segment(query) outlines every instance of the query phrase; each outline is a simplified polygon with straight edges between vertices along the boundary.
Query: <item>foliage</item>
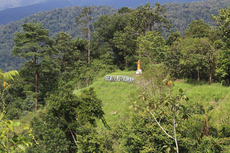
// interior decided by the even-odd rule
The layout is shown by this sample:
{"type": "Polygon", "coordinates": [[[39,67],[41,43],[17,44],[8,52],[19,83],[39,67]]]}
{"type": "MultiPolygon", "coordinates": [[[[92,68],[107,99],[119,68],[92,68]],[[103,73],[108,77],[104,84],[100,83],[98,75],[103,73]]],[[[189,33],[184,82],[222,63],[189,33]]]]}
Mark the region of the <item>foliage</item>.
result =
{"type": "Polygon", "coordinates": [[[167,136],[175,141],[176,151],[179,152],[178,142],[177,137],[177,131],[178,127],[181,130],[186,127],[183,127],[183,120],[188,119],[190,115],[188,110],[185,104],[184,100],[188,101],[188,97],[184,93],[183,89],[179,89],[179,94],[175,95],[175,96],[171,93],[171,89],[174,83],[171,81],[169,76],[163,80],[165,73],[163,70],[157,70],[154,66],[144,73],[142,77],[138,79],[137,84],[140,88],[139,95],[139,100],[135,101],[133,105],[134,109],[138,115],[143,117],[143,118],[155,121],[157,124],[167,136]],[[162,85],[164,82],[166,87],[167,86],[169,91],[167,92],[166,88],[162,85]],[[152,120],[150,116],[154,117],[152,120]]]}
{"type": "Polygon", "coordinates": [[[90,65],[90,58],[91,46],[90,41],[91,37],[90,39],[92,28],[90,26],[90,22],[92,19],[93,18],[89,16],[92,14],[92,10],[91,7],[84,7],[84,9],[80,12],[83,13],[78,16],[80,17],[76,17],[76,21],[75,19],[76,24],[87,24],[87,28],[83,28],[81,29],[83,34],[84,34],[85,39],[87,39],[88,45],[88,65],[90,65]],[[84,20],[79,20],[83,18],[84,18],[84,20]]]}
{"type": "Polygon", "coordinates": [[[83,93],[78,97],[72,94],[72,84],[68,83],[64,85],[60,81],[60,86],[58,91],[51,95],[48,100],[48,108],[46,113],[41,114],[39,118],[34,119],[32,122],[32,126],[36,131],[35,136],[39,143],[33,150],[37,150],[38,148],[42,148],[43,152],[50,152],[59,150],[59,152],[72,151],[86,152],[90,151],[97,152],[104,150],[103,143],[102,138],[93,136],[97,135],[94,129],[96,126],[96,119],[101,119],[106,126],[107,125],[103,116],[104,114],[102,107],[101,101],[97,98],[95,93],[92,88],[83,91],[83,93]],[[61,144],[52,143],[59,139],[63,140],[58,142],[61,144]]]}
{"type": "MultiPolygon", "coordinates": [[[[23,58],[27,60],[28,61],[24,64],[23,69],[24,73],[22,73],[23,77],[29,79],[31,79],[28,74],[33,75],[34,75],[34,90],[31,90],[35,93],[32,95],[36,98],[35,105],[35,110],[37,110],[38,106],[38,91],[38,82],[39,78],[46,79],[44,78],[48,79],[47,74],[48,73],[52,73],[57,75],[58,73],[55,63],[52,63],[51,56],[53,56],[54,52],[52,48],[53,40],[48,36],[49,32],[41,23],[36,23],[36,24],[31,21],[32,22],[28,23],[22,25],[24,32],[25,33],[16,33],[15,36],[16,36],[14,40],[16,44],[14,48],[13,47],[13,52],[14,56],[18,56],[23,58]]],[[[51,81],[50,78],[49,81],[51,81]]]]}
{"type": "Polygon", "coordinates": [[[230,84],[229,76],[230,68],[230,64],[229,57],[230,59],[230,54],[229,50],[225,50],[225,49],[220,52],[219,52],[217,61],[217,65],[216,74],[214,74],[218,77],[218,81],[222,83],[224,85],[225,85],[229,86],[230,84]]]}
{"type": "MultiPolygon", "coordinates": [[[[13,152],[18,148],[24,152],[26,152],[26,147],[28,147],[32,145],[32,144],[28,136],[29,133],[31,133],[31,129],[30,131],[26,131],[30,129],[29,128],[25,126],[24,129],[25,130],[24,132],[20,134],[16,134],[15,132],[15,128],[17,128],[20,124],[20,122],[10,121],[12,120],[7,120],[3,119],[4,117],[4,113],[1,112],[0,115],[0,136],[1,145],[0,150],[2,153],[13,152]]],[[[31,134],[30,135],[31,137],[31,134]]]]}
{"type": "MultiPolygon", "coordinates": [[[[171,25],[167,19],[165,9],[158,3],[152,6],[148,3],[135,9],[125,7],[110,16],[102,14],[94,24],[95,30],[90,41],[75,37],[67,32],[60,32],[55,35],[47,30],[40,22],[36,23],[31,22],[23,24],[20,32],[16,34],[15,41],[14,54],[22,56],[26,61],[19,72],[20,76],[14,77],[14,81],[2,79],[7,78],[11,79],[16,75],[15,71],[4,73],[0,71],[0,76],[3,83],[0,87],[1,97],[6,114],[3,119],[4,129],[11,130],[7,124],[14,124],[8,120],[18,119],[20,123],[30,123],[36,140],[33,146],[28,148],[27,152],[172,152],[229,152],[229,130],[228,126],[230,117],[229,94],[229,88],[220,84],[228,85],[229,81],[228,74],[229,69],[228,42],[228,8],[221,11],[219,17],[214,17],[221,24],[216,28],[212,27],[201,20],[196,20],[190,23],[183,37],[180,31],[169,33],[168,38],[164,40],[165,28],[170,28],[171,25]],[[108,76],[125,76],[134,79],[134,83],[124,82],[107,82],[108,76]],[[138,58],[141,60],[143,75],[135,75],[135,71],[138,58]],[[33,113],[37,98],[40,110],[33,113]],[[174,77],[165,79],[168,74],[174,77]],[[127,109],[131,104],[133,109],[127,109]],[[90,55],[87,49],[90,46],[90,55]],[[190,97],[189,103],[187,96],[190,97]]],[[[80,15],[82,21],[87,18],[87,13],[92,13],[84,25],[78,24],[76,32],[80,29],[91,28],[95,17],[96,8],[106,8],[90,6],[91,10],[83,9],[82,13],[86,15],[72,14],[71,20],[80,15]]],[[[63,9],[56,9],[56,14],[50,17],[61,18],[63,9]]],[[[20,126],[14,129],[15,134],[24,130],[20,126]]],[[[197,2],[190,5],[199,8],[203,3],[197,2]]],[[[10,139],[13,134],[12,130],[8,135],[10,139]]],[[[92,36],[86,32],[88,39],[92,36]]],[[[171,6],[178,6],[174,2],[171,6]]],[[[183,8],[188,6],[182,3],[183,8]]],[[[64,12],[68,15],[68,9],[64,12]]]]}
{"type": "MultiPolygon", "coordinates": [[[[6,84],[3,84],[4,88],[5,88],[2,93],[1,98],[3,104],[2,105],[2,109],[0,113],[0,143],[1,141],[0,151],[4,153],[7,152],[13,152],[17,150],[17,148],[25,152],[26,152],[26,147],[28,147],[32,144],[28,136],[32,136],[31,131],[28,126],[24,126],[24,130],[21,134],[17,134],[15,130],[15,128],[19,126],[20,124],[20,122],[16,121],[8,120],[4,118],[5,116],[5,103],[4,94],[6,90],[7,90],[9,86],[4,86],[8,83],[4,82],[6,84]]],[[[1,76],[0,78],[3,80],[9,79],[13,80],[13,77],[11,76],[18,75],[18,73],[17,71],[13,71],[2,73],[1,69],[0,71],[1,72],[1,76]]]]}
{"type": "MultiPolygon", "coordinates": [[[[84,37],[82,33],[81,28],[84,28],[85,25],[80,25],[76,27],[74,27],[75,21],[75,17],[79,15],[83,9],[84,8],[79,6],[76,6],[72,7],[58,8],[46,12],[42,11],[24,18],[21,20],[14,22],[9,23],[6,25],[0,26],[0,38],[1,36],[0,43],[1,43],[0,48],[0,66],[3,72],[13,70],[15,69],[18,70],[23,66],[23,62],[25,62],[25,60],[20,58],[15,58],[11,55],[10,54],[12,53],[12,49],[14,46],[14,33],[17,32],[19,33],[22,32],[22,25],[31,21],[35,22],[33,23],[38,23],[42,22],[42,23],[46,28],[50,30],[49,36],[53,38],[55,37],[57,33],[64,32],[71,36],[74,39],[78,38],[76,37],[84,38],[84,37]],[[12,62],[7,62],[10,61],[12,62]]],[[[91,6],[92,12],[91,16],[92,18],[92,22],[96,21],[97,20],[99,16],[107,14],[110,15],[115,12],[116,12],[116,9],[112,8],[109,5],[108,7],[104,6],[91,6]]]]}
{"type": "Polygon", "coordinates": [[[179,76],[182,78],[190,78],[199,80],[201,79],[210,81],[211,84],[212,80],[212,79],[215,73],[215,69],[218,51],[214,48],[211,41],[207,38],[193,38],[187,37],[185,38],[180,40],[174,43],[170,49],[169,48],[167,56],[165,59],[165,64],[173,74],[175,76],[179,76]]]}
{"type": "Polygon", "coordinates": [[[150,31],[148,32],[147,32],[145,36],[143,36],[139,37],[137,41],[138,41],[139,50],[138,52],[140,56],[144,56],[148,58],[149,59],[149,63],[153,64],[158,64],[164,61],[164,59],[166,55],[167,48],[166,46],[166,42],[161,35],[160,32],[150,31]]]}
{"type": "MultiPolygon", "coordinates": [[[[216,0],[209,0],[207,1],[201,1],[189,3],[190,2],[175,3],[177,2],[171,3],[167,3],[163,4],[164,9],[165,7],[167,18],[173,25],[171,29],[172,32],[180,31],[181,34],[185,33],[186,30],[188,25],[192,22],[196,20],[202,20],[205,24],[216,26],[216,23],[212,20],[212,16],[210,15],[217,15],[220,9],[225,8],[230,5],[228,0],[222,0],[221,2],[216,0]]],[[[168,35],[167,34],[163,34],[164,38],[168,35]]]]}
{"type": "Polygon", "coordinates": [[[222,51],[220,52],[218,57],[217,64],[216,76],[218,76],[220,83],[221,81],[223,85],[230,85],[229,74],[230,65],[229,60],[230,54],[229,50],[230,46],[230,38],[229,40],[230,32],[229,26],[230,22],[230,9],[229,7],[225,9],[221,9],[218,15],[219,16],[213,16],[214,19],[218,21],[217,22],[218,28],[221,34],[223,42],[225,42],[224,46],[222,47],[222,51]]]}
{"type": "Polygon", "coordinates": [[[206,24],[201,20],[196,20],[192,22],[188,25],[188,28],[185,33],[185,36],[189,37],[198,38],[209,37],[211,29],[211,27],[207,24],[206,24]]]}
{"type": "MultiPolygon", "coordinates": [[[[84,7],[77,6],[73,6],[75,7],[57,8],[48,12],[42,11],[37,13],[33,15],[26,17],[21,20],[14,22],[9,23],[6,25],[0,26],[0,44],[0,66],[3,71],[8,71],[16,69],[18,70],[22,67],[24,60],[19,58],[15,58],[10,55],[14,44],[13,40],[15,32],[21,32],[22,28],[21,25],[28,22],[33,21],[36,23],[41,21],[50,31],[50,36],[54,38],[57,33],[63,32],[62,31],[70,35],[74,39],[77,37],[84,38],[82,33],[81,28],[85,28],[85,25],[78,26],[77,28],[73,26],[75,22],[75,17],[80,15],[84,7]]],[[[229,0],[216,1],[218,0],[210,0],[206,2],[180,3],[166,3],[162,5],[165,9],[166,19],[170,21],[174,25],[171,29],[172,32],[176,32],[178,30],[182,35],[186,29],[188,24],[195,20],[202,20],[206,23],[210,25],[216,25],[214,21],[211,18],[211,14],[218,15],[218,11],[223,8],[229,5],[229,0]]],[[[103,23],[100,27],[100,33],[95,41],[99,41],[101,45],[101,43],[106,46],[106,50],[110,54],[112,51],[112,59],[117,59],[113,61],[122,69],[124,68],[124,58],[119,54],[120,50],[116,48],[113,44],[108,38],[113,38],[114,31],[123,31],[124,27],[126,27],[128,23],[127,21],[131,18],[130,12],[122,13],[118,18],[117,10],[108,6],[109,7],[101,6],[91,6],[92,11],[91,18],[92,16],[92,21],[90,26],[92,27],[93,22],[98,21],[99,16],[108,16],[103,19],[103,23]],[[103,37],[105,37],[106,41],[102,41],[103,37]],[[110,15],[114,16],[109,19],[108,18],[110,15]],[[111,14],[116,13],[113,15],[111,14]]],[[[166,38],[169,30],[159,29],[164,31],[162,34],[164,38],[166,38]]],[[[144,6],[143,6],[139,13],[143,13],[144,6]]],[[[141,22],[142,17],[138,16],[139,22],[141,22]]],[[[93,50],[92,48],[92,52],[100,52],[97,50],[93,50]]],[[[135,16],[132,16],[132,17],[135,22],[135,16]]],[[[143,18],[143,21],[148,18],[143,18]]],[[[138,28],[136,23],[135,28],[138,28]]],[[[94,26],[95,28],[99,28],[99,27],[94,26]]],[[[138,14],[138,10],[136,13],[138,14]]]]}

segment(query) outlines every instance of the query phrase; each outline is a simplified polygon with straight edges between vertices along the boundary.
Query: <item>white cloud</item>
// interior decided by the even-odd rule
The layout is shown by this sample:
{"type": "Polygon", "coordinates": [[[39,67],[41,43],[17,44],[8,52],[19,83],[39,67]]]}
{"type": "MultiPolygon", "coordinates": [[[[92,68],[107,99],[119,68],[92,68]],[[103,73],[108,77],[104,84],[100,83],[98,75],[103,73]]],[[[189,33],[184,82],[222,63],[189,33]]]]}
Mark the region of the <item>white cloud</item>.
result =
{"type": "Polygon", "coordinates": [[[0,4],[0,10],[3,10],[4,9],[17,7],[30,5],[33,4],[42,3],[48,1],[46,0],[0,0],[1,1],[0,4]]]}

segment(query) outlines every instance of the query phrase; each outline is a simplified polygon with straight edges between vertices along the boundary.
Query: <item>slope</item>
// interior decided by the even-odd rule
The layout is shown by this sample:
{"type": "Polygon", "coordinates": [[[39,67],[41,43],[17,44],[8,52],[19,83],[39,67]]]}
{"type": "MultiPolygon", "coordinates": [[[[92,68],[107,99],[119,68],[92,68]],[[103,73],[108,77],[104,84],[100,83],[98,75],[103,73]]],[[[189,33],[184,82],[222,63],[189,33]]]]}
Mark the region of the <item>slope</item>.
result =
{"type": "MultiPolygon", "coordinates": [[[[136,93],[137,89],[134,83],[120,82],[115,82],[105,81],[105,77],[101,77],[103,78],[100,78],[87,88],[93,87],[96,92],[98,99],[102,100],[103,104],[103,109],[105,113],[105,118],[108,124],[111,125],[115,123],[121,122],[125,117],[127,114],[129,110],[128,110],[132,100],[129,96],[133,93],[136,93]]],[[[124,72],[121,71],[113,73],[108,75],[121,75],[123,76],[136,77],[132,74],[135,74],[135,71],[128,71],[124,72]]],[[[74,91],[75,95],[80,95],[82,90],[85,90],[83,89],[74,91]]],[[[101,127],[104,125],[100,122],[99,125],[101,127]]]]}
{"type": "MultiPolygon", "coordinates": [[[[219,84],[214,84],[210,85],[205,82],[201,82],[187,83],[182,80],[178,81],[175,81],[175,85],[172,89],[174,94],[178,94],[178,91],[180,88],[186,91],[186,95],[189,97],[189,101],[185,105],[191,108],[193,106],[198,108],[198,105],[204,104],[205,108],[209,110],[209,114],[212,114],[210,121],[217,128],[222,128],[219,126],[227,121],[229,124],[230,112],[230,103],[228,103],[230,100],[229,92],[230,94],[230,87],[225,87],[219,84]]],[[[112,126],[120,122],[124,122],[124,120],[127,120],[127,116],[133,109],[129,109],[135,99],[134,100],[135,95],[138,95],[138,87],[134,83],[120,82],[113,82],[105,81],[105,76],[100,78],[88,87],[93,87],[96,92],[98,99],[102,100],[103,106],[103,110],[105,113],[105,118],[108,124],[112,126]]],[[[136,77],[135,71],[120,71],[107,75],[116,75],[136,77]]],[[[77,90],[73,92],[77,95],[80,95],[82,90],[77,90]]],[[[103,127],[103,125],[100,121],[99,127],[103,127]]],[[[197,117],[195,115],[191,117],[197,117]]]]}

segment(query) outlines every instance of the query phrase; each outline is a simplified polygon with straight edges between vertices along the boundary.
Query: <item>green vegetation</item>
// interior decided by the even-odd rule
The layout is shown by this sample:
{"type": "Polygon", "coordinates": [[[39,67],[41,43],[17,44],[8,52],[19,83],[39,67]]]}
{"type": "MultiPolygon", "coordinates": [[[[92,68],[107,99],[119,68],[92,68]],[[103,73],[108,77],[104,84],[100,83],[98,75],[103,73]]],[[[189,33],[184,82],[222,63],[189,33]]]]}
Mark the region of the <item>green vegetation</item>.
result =
{"type": "MultiPolygon", "coordinates": [[[[101,77],[103,78],[100,78],[87,88],[94,88],[99,99],[102,100],[103,108],[104,113],[105,111],[105,119],[109,125],[118,124],[116,123],[122,122],[122,118],[125,118],[129,111],[129,107],[131,104],[130,94],[137,92],[137,88],[134,83],[120,82],[113,82],[105,81],[105,77],[101,77]]],[[[135,71],[129,71],[125,72],[121,71],[122,72],[115,72],[107,75],[117,75],[128,76],[132,76],[136,77],[132,74],[135,74],[135,71]]],[[[79,89],[81,90],[76,90],[73,92],[77,95],[80,95],[83,89],[79,89]]],[[[99,127],[103,127],[103,124],[99,124],[99,127]]]]}
{"type": "MultiPolygon", "coordinates": [[[[15,33],[13,54],[26,60],[18,73],[14,71],[4,73],[0,70],[0,76],[3,82],[0,86],[2,115],[3,132],[0,133],[4,140],[10,140],[13,133],[12,124],[18,125],[18,121],[30,126],[32,137],[23,143],[24,137],[20,139],[12,138],[13,143],[6,142],[0,149],[7,151],[18,147],[25,151],[33,153],[40,152],[48,153],[57,152],[175,152],[230,152],[229,103],[230,68],[229,61],[229,39],[230,9],[226,8],[221,9],[218,15],[212,18],[217,21],[218,26],[214,28],[200,20],[194,21],[189,24],[184,36],[178,32],[170,33],[166,40],[162,35],[162,28],[170,29],[171,25],[165,15],[165,9],[158,3],[152,6],[148,3],[135,9],[125,7],[112,15],[101,15],[94,25],[94,31],[89,41],[91,24],[86,25],[87,29],[82,29],[88,36],[86,40],[79,38],[73,38],[68,34],[64,32],[57,33],[54,38],[50,37],[50,31],[41,23],[28,22],[22,25],[22,31],[15,33]],[[135,79],[131,82],[122,82],[118,76],[126,76],[135,79]],[[137,61],[141,61],[142,74],[136,75],[137,61]],[[118,77],[111,82],[106,75],[118,77]],[[9,78],[7,88],[4,78],[9,78]],[[28,145],[25,149],[20,144],[28,145]]],[[[87,18],[84,22],[88,23],[93,15],[87,6],[82,12],[87,18]]],[[[15,132],[25,132],[20,125],[15,132]]]]}
{"type": "MultiPolygon", "coordinates": [[[[14,69],[18,70],[22,67],[24,60],[20,58],[15,58],[11,55],[14,44],[13,40],[15,32],[21,32],[22,28],[21,25],[28,22],[33,21],[35,22],[33,23],[42,22],[46,28],[50,30],[50,36],[54,38],[57,33],[64,32],[70,35],[74,39],[78,37],[84,38],[84,34],[83,34],[81,29],[86,27],[85,25],[74,27],[75,22],[75,18],[80,15],[84,7],[75,6],[74,7],[58,8],[47,12],[43,11],[37,13],[33,15],[26,17],[21,20],[14,22],[9,23],[6,25],[0,26],[0,65],[1,70],[6,71],[14,70],[14,69]]],[[[165,3],[164,5],[166,18],[172,25],[171,31],[174,32],[179,31],[182,35],[186,31],[188,24],[196,20],[201,20],[211,26],[216,26],[216,22],[212,20],[212,14],[217,15],[220,9],[225,8],[230,5],[228,0],[217,1],[219,0],[209,0],[205,2],[201,1],[189,3],[165,3]]],[[[115,9],[110,7],[100,6],[91,6],[92,13],[91,15],[92,19],[91,26],[100,17],[99,21],[102,20],[106,21],[107,23],[112,22],[114,26],[108,26],[102,27],[105,35],[109,37],[113,37],[113,32],[112,28],[116,28],[116,31],[124,26],[126,26],[127,22],[126,17],[120,16],[116,19],[115,15],[107,21],[108,19],[105,15],[103,18],[99,16],[107,14],[109,16],[118,11],[115,9]]],[[[168,30],[163,30],[162,36],[167,39],[168,30]]],[[[101,28],[95,25],[94,28],[101,28]]],[[[113,48],[114,52],[116,50],[113,48]]]]}
{"type": "Polygon", "coordinates": [[[14,121],[5,119],[5,106],[6,108],[5,99],[6,99],[5,94],[4,94],[6,90],[8,90],[9,87],[6,81],[5,83],[4,81],[9,80],[14,80],[13,77],[13,76],[18,75],[18,72],[14,70],[15,71],[13,71],[2,73],[1,69],[0,71],[0,79],[3,84],[4,89],[1,94],[1,98],[2,102],[1,107],[2,109],[0,113],[0,139],[1,145],[0,150],[2,153],[13,152],[20,150],[25,152],[26,151],[26,147],[24,146],[31,146],[32,144],[28,136],[32,136],[31,131],[30,129],[29,131],[29,127],[24,125],[24,132],[22,133],[18,133],[16,130],[16,128],[18,128],[20,124],[20,122],[18,121],[14,121]]]}
{"type": "MultiPolygon", "coordinates": [[[[46,11],[42,11],[30,16],[26,17],[21,20],[15,22],[9,23],[6,25],[0,26],[0,44],[1,42],[0,49],[0,66],[3,72],[7,71],[14,70],[14,69],[19,70],[23,65],[24,60],[20,58],[15,58],[11,55],[13,47],[14,47],[14,40],[13,42],[15,32],[22,32],[22,25],[31,21],[35,22],[33,23],[38,23],[42,22],[42,23],[46,28],[50,30],[49,37],[50,35],[53,39],[55,37],[57,33],[64,32],[71,36],[74,39],[78,37],[80,38],[84,38],[84,36],[81,30],[86,25],[79,25],[76,27],[74,26],[75,22],[75,18],[80,15],[82,10],[84,8],[79,6],[75,6],[73,7],[57,8],[53,10],[45,12],[46,11]],[[12,61],[10,62],[7,61],[12,61]]],[[[91,7],[92,13],[91,15],[92,19],[92,23],[97,20],[99,16],[107,14],[110,15],[117,11],[116,10],[116,9],[110,7],[102,6],[93,6],[91,7]]]]}

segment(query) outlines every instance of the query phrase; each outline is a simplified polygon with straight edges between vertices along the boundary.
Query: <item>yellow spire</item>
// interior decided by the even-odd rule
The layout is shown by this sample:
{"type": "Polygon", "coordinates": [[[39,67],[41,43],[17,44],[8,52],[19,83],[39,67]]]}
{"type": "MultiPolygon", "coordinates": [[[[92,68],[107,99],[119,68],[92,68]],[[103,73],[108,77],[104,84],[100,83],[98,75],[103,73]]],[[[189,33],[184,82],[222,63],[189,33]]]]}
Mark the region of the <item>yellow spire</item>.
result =
{"type": "Polygon", "coordinates": [[[138,60],[138,65],[137,70],[141,70],[141,62],[142,61],[138,60]]]}

